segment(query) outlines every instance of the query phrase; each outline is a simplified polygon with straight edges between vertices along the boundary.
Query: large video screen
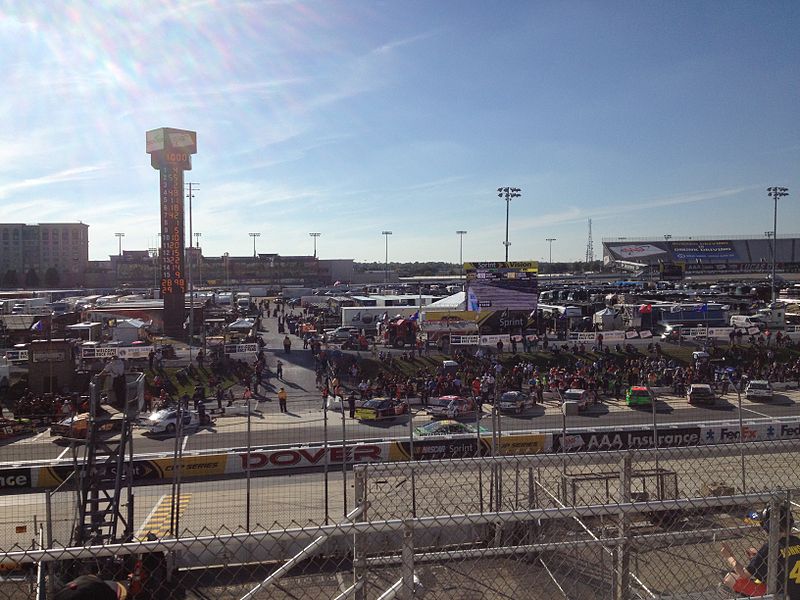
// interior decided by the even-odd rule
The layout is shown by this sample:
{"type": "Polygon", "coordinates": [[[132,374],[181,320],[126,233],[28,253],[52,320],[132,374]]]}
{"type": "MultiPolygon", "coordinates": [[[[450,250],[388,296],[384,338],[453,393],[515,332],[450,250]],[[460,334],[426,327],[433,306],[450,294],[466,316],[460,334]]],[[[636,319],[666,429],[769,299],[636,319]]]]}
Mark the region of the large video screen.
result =
{"type": "Polygon", "coordinates": [[[466,277],[467,310],[480,312],[485,311],[509,310],[532,311],[536,309],[538,298],[538,261],[516,261],[512,262],[470,262],[463,264],[466,277]]]}

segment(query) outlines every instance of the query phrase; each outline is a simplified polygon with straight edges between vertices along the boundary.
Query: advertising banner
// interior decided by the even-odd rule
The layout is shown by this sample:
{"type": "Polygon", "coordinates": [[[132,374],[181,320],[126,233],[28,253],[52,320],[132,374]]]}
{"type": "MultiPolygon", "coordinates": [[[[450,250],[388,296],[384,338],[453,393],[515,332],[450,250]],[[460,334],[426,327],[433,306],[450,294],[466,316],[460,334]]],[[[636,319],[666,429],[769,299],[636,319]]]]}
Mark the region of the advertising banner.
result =
{"type": "Polygon", "coordinates": [[[466,284],[467,310],[477,312],[488,310],[515,310],[531,312],[536,309],[538,298],[538,261],[519,261],[517,262],[469,262],[464,264],[466,284]]]}
{"type": "Polygon", "coordinates": [[[738,260],[738,255],[730,241],[718,240],[709,240],[705,241],[687,241],[669,242],[674,256],[677,260],[704,260],[708,261],[721,260],[738,260]]]}
{"type": "Polygon", "coordinates": [[[705,337],[727,339],[733,328],[729,327],[694,327],[684,330],[684,335],[690,337],[705,337]]]}
{"type": "Polygon", "coordinates": [[[118,356],[124,359],[140,359],[147,358],[151,350],[153,350],[153,346],[116,347],[90,346],[81,347],[81,357],[84,359],[93,359],[108,358],[118,356]]]}
{"type": "Polygon", "coordinates": [[[224,344],[224,353],[227,355],[232,355],[243,354],[248,355],[252,354],[255,355],[258,351],[258,343],[248,343],[246,344],[224,344]]]}
{"type": "Polygon", "coordinates": [[[658,255],[666,255],[668,251],[659,245],[647,243],[633,243],[607,244],[608,250],[621,259],[635,261],[642,258],[649,257],[654,257],[658,255]]]}
{"type": "MultiPolygon", "coordinates": [[[[474,437],[460,437],[455,439],[414,440],[414,460],[436,460],[460,458],[475,457],[477,453],[478,440],[474,437]]],[[[409,441],[393,441],[389,447],[388,461],[405,461],[411,458],[409,441]]],[[[480,456],[488,456],[491,452],[491,439],[481,437],[480,442],[480,456]]]]}
{"type": "Polygon", "coordinates": [[[27,350],[7,350],[5,356],[9,361],[18,362],[27,362],[28,360],[29,351],[27,350]]]}
{"type": "Polygon", "coordinates": [[[483,335],[478,337],[480,338],[479,345],[484,346],[495,346],[501,341],[504,345],[509,345],[511,340],[510,339],[510,335],[483,335]]]}
{"type": "Polygon", "coordinates": [[[466,311],[429,311],[423,310],[420,325],[423,332],[458,332],[464,334],[468,334],[472,332],[477,333],[478,329],[477,319],[478,313],[466,311]]]}
{"type": "Polygon", "coordinates": [[[0,491],[9,492],[24,489],[28,489],[32,487],[31,474],[31,469],[27,468],[16,468],[14,469],[8,469],[0,471],[0,491]]]}
{"type": "MultiPolygon", "coordinates": [[[[250,452],[249,465],[250,470],[264,471],[294,468],[307,468],[319,466],[323,466],[327,459],[328,464],[382,462],[387,460],[389,442],[369,444],[357,444],[349,446],[328,446],[326,455],[326,447],[287,448],[283,449],[250,452]]],[[[247,453],[230,454],[226,473],[239,473],[247,470],[247,453]]]]}
{"type": "Polygon", "coordinates": [[[475,335],[450,335],[450,343],[453,345],[479,345],[481,336],[475,335]]]}
{"type": "MultiPolygon", "coordinates": [[[[579,432],[563,434],[553,434],[553,452],[565,451],[570,452],[634,449],[655,447],[653,441],[653,429],[638,429],[636,430],[613,430],[593,432],[579,432]]],[[[658,447],[673,447],[694,446],[702,443],[702,433],[700,427],[673,428],[672,427],[658,428],[658,447]]]]}

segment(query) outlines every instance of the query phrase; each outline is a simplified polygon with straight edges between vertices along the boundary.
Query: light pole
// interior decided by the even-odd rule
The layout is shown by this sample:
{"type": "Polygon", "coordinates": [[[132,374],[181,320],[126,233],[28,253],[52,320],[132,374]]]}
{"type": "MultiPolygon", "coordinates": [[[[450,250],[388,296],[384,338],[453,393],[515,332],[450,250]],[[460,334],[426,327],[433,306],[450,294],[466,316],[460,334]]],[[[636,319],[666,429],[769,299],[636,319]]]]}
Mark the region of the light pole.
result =
{"type": "Polygon", "coordinates": [[[253,238],[253,256],[257,258],[256,245],[256,238],[260,237],[261,233],[259,232],[250,232],[248,235],[253,238]]]}
{"type": "Polygon", "coordinates": [[[460,237],[459,244],[459,262],[462,281],[463,284],[464,273],[463,268],[463,236],[468,232],[465,230],[457,230],[456,233],[460,237]]]}
{"type": "Polygon", "coordinates": [[[118,256],[122,256],[122,238],[125,237],[125,233],[119,232],[113,234],[118,238],[119,249],[118,252],[118,256]]]}
{"type": "Polygon", "coordinates": [[[312,232],[308,234],[313,238],[313,248],[314,246],[313,257],[315,258],[317,257],[317,253],[316,246],[317,238],[321,236],[321,232],[312,232]]]}
{"type": "Polygon", "coordinates": [[[154,279],[153,294],[153,298],[155,298],[155,292],[158,287],[157,276],[157,266],[158,248],[148,248],[153,264],[153,273],[154,279]]]}
{"type": "Polygon", "coordinates": [[[390,235],[392,235],[392,231],[385,230],[381,232],[385,237],[385,264],[384,283],[387,284],[388,282],[388,240],[390,235]]]}
{"type": "Polygon", "coordinates": [[[196,242],[196,254],[198,270],[198,284],[202,286],[202,254],[200,244],[200,238],[203,234],[199,232],[195,232],[194,235],[196,242]]]}
{"type": "Polygon", "coordinates": [[[510,201],[514,198],[521,197],[521,189],[513,187],[502,187],[497,188],[498,196],[506,201],[507,206],[506,215],[505,239],[504,243],[505,249],[505,261],[508,262],[508,248],[511,244],[508,240],[509,234],[509,223],[510,201]]]}
{"type": "Polygon", "coordinates": [[[225,277],[226,287],[230,286],[229,275],[229,253],[225,252],[223,255],[225,270],[225,277]]]}
{"type": "Polygon", "coordinates": [[[549,242],[549,264],[552,265],[552,243],[558,239],[556,238],[546,238],[546,241],[549,242]]]}
{"type": "Polygon", "coordinates": [[[666,241],[668,242],[672,237],[672,235],[670,234],[664,234],[664,236],[663,236],[665,240],[666,241]]]}
{"type": "Polygon", "coordinates": [[[773,234],[772,233],[773,243],[772,269],[771,280],[771,299],[772,303],[776,302],[776,284],[775,286],[776,270],[777,240],[777,211],[778,199],[788,195],[788,187],[772,186],[767,188],[767,193],[774,201],[774,211],[773,234]]]}

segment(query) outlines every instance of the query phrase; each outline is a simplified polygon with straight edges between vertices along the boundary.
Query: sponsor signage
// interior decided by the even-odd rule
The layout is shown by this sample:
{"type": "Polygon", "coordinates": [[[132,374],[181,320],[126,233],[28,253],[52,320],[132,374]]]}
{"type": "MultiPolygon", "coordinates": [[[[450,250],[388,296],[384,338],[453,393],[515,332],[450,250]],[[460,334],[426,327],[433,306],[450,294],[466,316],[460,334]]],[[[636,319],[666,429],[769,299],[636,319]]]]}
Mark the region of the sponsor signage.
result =
{"type": "MultiPolygon", "coordinates": [[[[326,447],[292,448],[255,452],[251,452],[249,456],[249,470],[270,470],[290,468],[307,468],[327,464],[382,462],[386,460],[386,444],[358,444],[351,446],[328,446],[326,455],[326,447]]],[[[242,472],[248,469],[248,454],[240,453],[233,457],[239,463],[234,466],[229,464],[228,472],[242,472]]]]}
{"type": "Polygon", "coordinates": [[[507,335],[485,335],[479,336],[481,346],[496,346],[501,341],[504,345],[510,344],[510,335],[506,334],[507,335]]]}
{"type": "MultiPolygon", "coordinates": [[[[474,457],[479,453],[481,457],[491,454],[491,440],[487,438],[480,438],[480,448],[478,452],[478,440],[473,435],[451,439],[423,440],[414,440],[413,447],[413,460],[435,460],[474,457]]],[[[389,461],[405,461],[411,458],[409,441],[394,441],[389,448],[389,461]]]]}
{"type": "MultiPolygon", "coordinates": [[[[602,333],[604,343],[624,341],[626,339],[630,339],[624,331],[583,332],[578,332],[572,331],[568,333],[568,340],[589,343],[593,343],[597,341],[598,334],[602,333]]],[[[633,335],[634,338],[639,336],[633,335]]]]}
{"type": "Polygon", "coordinates": [[[245,344],[224,344],[224,352],[226,355],[243,354],[256,354],[258,351],[258,343],[249,343],[245,344]]]}
{"type": "Polygon", "coordinates": [[[719,338],[728,338],[730,333],[735,329],[731,327],[695,327],[683,330],[683,335],[690,337],[697,337],[704,338],[702,337],[719,338]]]}
{"type": "Polygon", "coordinates": [[[64,351],[35,351],[32,356],[32,362],[35,363],[64,362],[66,358],[64,351]]]}
{"type": "Polygon", "coordinates": [[[453,345],[479,345],[481,336],[475,335],[450,335],[450,343],[453,345]]]}
{"type": "Polygon", "coordinates": [[[81,348],[81,357],[84,359],[103,359],[118,356],[124,359],[138,359],[147,358],[149,354],[153,349],[153,346],[117,347],[87,346],[81,348]]]}
{"type": "Polygon", "coordinates": [[[26,348],[26,350],[7,350],[5,356],[10,361],[17,361],[21,362],[24,361],[28,362],[29,352],[26,348]]]}
{"type": "Polygon", "coordinates": [[[708,240],[706,241],[686,241],[670,242],[672,252],[675,258],[679,260],[713,260],[728,259],[737,260],[738,255],[730,241],[724,240],[708,240]]]}
{"type": "Polygon", "coordinates": [[[531,312],[536,309],[538,297],[538,261],[518,261],[516,262],[469,262],[464,264],[466,287],[467,308],[469,311],[480,312],[487,309],[496,311],[515,310],[531,312]]]}
{"type": "Polygon", "coordinates": [[[617,256],[627,259],[633,259],[666,254],[666,250],[658,245],[645,243],[642,244],[631,243],[627,244],[611,244],[607,245],[608,249],[617,256]]]}
{"type": "Polygon", "coordinates": [[[12,491],[22,489],[27,489],[31,487],[31,469],[17,468],[19,469],[9,469],[0,471],[0,490],[12,491]]]}
{"type": "MultiPolygon", "coordinates": [[[[653,429],[628,430],[588,432],[581,432],[562,434],[553,434],[553,452],[574,452],[633,449],[655,447],[653,429]]],[[[658,429],[658,447],[672,447],[693,446],[702,444],[702,433],[700,427],[675,428],[666,427],[658,429]]]]}

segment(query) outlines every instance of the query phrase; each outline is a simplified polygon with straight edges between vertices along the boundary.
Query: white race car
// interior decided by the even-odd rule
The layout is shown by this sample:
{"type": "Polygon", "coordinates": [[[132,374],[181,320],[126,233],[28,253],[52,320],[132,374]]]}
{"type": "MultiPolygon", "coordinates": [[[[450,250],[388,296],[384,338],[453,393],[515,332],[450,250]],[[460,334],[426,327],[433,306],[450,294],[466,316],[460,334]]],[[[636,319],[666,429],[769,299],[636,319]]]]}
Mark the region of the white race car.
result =
{"type": "MultiPolygon", "coordinates": [[[[171,435],[176,433],[178,421],[178,408],[167,408],[152,413],[148,416],[140,418],[139,425],[146,428],[147,432],[153,434],[167,433],[171,435]]],[[[194,411],[183,411],[183,428],[184,432],[188,430],[196,430],[200,424],[199,415],[194,411]]]]}

